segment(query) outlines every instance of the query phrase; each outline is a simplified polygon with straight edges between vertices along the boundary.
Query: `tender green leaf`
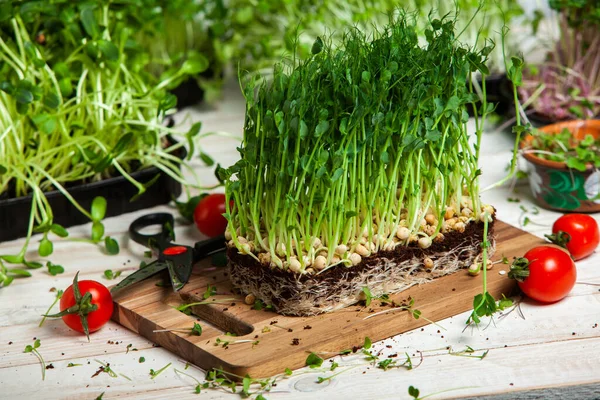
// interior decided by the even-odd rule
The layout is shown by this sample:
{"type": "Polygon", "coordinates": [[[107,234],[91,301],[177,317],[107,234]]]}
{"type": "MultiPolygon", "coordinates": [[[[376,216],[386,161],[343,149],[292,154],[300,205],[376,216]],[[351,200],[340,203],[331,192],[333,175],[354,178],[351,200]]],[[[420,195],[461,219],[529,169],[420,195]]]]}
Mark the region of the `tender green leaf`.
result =
{"type": "Polygon", "coordinates": [[[105,229],[103,223],[99,221],[94,221],[92,224],[91,239],[95,242],[97,242],[101,240],[104,235],[104,233],[105,229]]]}
{"type": "Polygon", "coordinates": [[[43,114],[38,114],[32,117],[33,121],[39,130],[48,135],[54,133],[57,123],[55,117],[51,115],[46,113],[41,113],[43,114]]]}
{"type": "Polygon", "coordinates": [[[46,257],[52,254],[53,250],[53,243],[45,237],[41,240],[38,250],[38,254],[42,257],[46,257]]]}
{"type": "Polygon", "coordinates": [[[26,270],[20,269],[7,269],[8,273],[15,276],[24,277],[30,277],[32,276],[30,272],[26,270]]]}
{"type": "Polygon", "coordinates": [[[207,58],[201,54],[197,53],[193,53],[185,60],[181,68],[181,72],[191,75],[195,75],[199,74],[207,69],[209,65],[209,62],[207,58]]]}
{"type": "Polygon", "coordinates": [[[38,269],[44,266],[43,265],[43,264],[39,262],[35,261],[25,261],[24,259],[23,264],[26,266],[31,269],[38,269]]]}
{"type": "Polygon", "coordinates": [[[23,104],[28,104],[34,101],[34,97],[33,93],[29,90],[21,87],[17,87],[14,92],[14,96],[17,102],[23,104]]]}
{"type": "Polygon", "coordinates": [[[95,221],[99,221],[103,219],[106,213],[107,203],[105,198],[101,196],[98,196],[93,199],[91,207],[91,215],[93,220],[95,221]]]}
{"type": "MultiPolygon", "coordinates": [[[[130,146],[132,142],[134,137],[133,133],[129,132],[127,132],[121,136],[115,145],[112,151],[113,155],[118,155],[122,153],[130,146]]],[[[104,217],[100,218],[101,219],[104,217]]]]}
{"type": "Polygon", "coordinates": [[[90,37],[95,38],[100,34],[100,28],[97,22],[94,14],[94,10],[92,6],[85,6],[80,13],[81,22],[86,32],[90,37]]]}
{"type": "Polygon", "coordinates": [[[60,237],[64,237],[63,238],[68,236],[68,231],[62,226],[58,224],[53,224],[50,226],[50,230],[55,234],[60,237]]]}
{"type": "Polygon", "coordinates": [[[344,169],[342,168],[337,168],[334,172],[331,179],[332,182],[336,182],[337,180],[341,178],[344,173],[344,169]]]}
{"type": "Polygon", "coordinates": [[[372,346],[372,342],[370,338],[366,336],[364,342],[363,347],[365,350],[369,350],[372,346]]]}
{"type": "Polygon", "coordinates": [[[118,242],[114,239],[110,237],[105,237],[105,246],[107,251],[110,255],[114,255],[118,254],[120,250],[118,242]]]}
{"type": "Polygon", "coordinates": [[[323,44],[324,46],[322,39],[319,37],[317,37],[317,38],[313,44],[311,49],[311,53],[314,55],[315,55],[321,52],[323,48],[323,44]]]}
{"type": "Polygon", "coordinates": [[[63,266],[54,264],[50,262],[47,262],[46,267],[47,265],[48,273],[53,276],[64,273],[64,268],[63,266]]]}
{"type": "Polygon", "coordinates": [[[48,92],[44,97],[43,101],[45,106],[51,109],[57,109],[60,105],[61,104],[60,97],[54,92],[48,92]]]}
{"type": "Polygon", "coordinates": [[[329,130],[329,122],[325,120],[323,120],[319,122],[315,130],[315,137],[318,137],[322,135],[329,130]]]}
{"type": "Polygon", "coordinates": [[[9,263],[14,264],[19,264],[23,263],[24,259],[23,256],[19,255],[2,255],[0,258],[1,259],[9,263]]]}
{"type": "Polygon", "coordinates": [[[306,360],[306,365],[310,367],[311,368],[316,368],[320,367],[323,363],[324,360],[316,354],[314,353],[310,353],[306,360]]]}
{"type": "Polygon", "coordinates": [[[117,61],[119,58],[119,51],[117,47],[111,42],[106,40],[101,39],[96,42],[101,53],[107,60],[112,61],[117,61]]]}

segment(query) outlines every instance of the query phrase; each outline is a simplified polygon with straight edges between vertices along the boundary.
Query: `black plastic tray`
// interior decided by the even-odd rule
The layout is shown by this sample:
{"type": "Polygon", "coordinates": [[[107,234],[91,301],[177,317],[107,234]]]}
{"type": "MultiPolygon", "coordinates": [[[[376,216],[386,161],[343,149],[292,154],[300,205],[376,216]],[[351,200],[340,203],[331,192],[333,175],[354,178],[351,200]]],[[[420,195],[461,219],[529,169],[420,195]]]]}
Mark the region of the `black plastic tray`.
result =
{"type": "Polygon", "coordinates": [[[198,84],[196,78],[189,78],[174,89],[170,92],[177,97],[177,108],[182,110],[182,108],[200,103],[204,100],[204,96],[205,92],[198,84]]]}
{"type": "MultiPolygon", "coordinates": [[[[142,183],[150,181],[159,173],[160,178],[132,202],[131,199],[138,194],[138,189],[122,176],[115,177],[91,183],[74,186],[67,189],[70,194],[84,209],[89,210],[93,199],[97,196],[104,196],[107,201],[106,217],[111,217],[138,210],[168,203],[174,197],[178,197],[182,192],[181,184],[154,166],[130,174],[133,178],[142,183]]],[[[16,239],[27,235],[32,201],[32,195],[22,197],[0,200],[0,242],[16,239]]],[[[68,227],[86,223],[91,221],[73,206],[67,198],[58,191],[44,193],[53,211],[54,218],[53,222],[68,227]]],[[[185,157],[186,153],[185,149],[181,148],[176,155],[181,158],[185,157]]]]}

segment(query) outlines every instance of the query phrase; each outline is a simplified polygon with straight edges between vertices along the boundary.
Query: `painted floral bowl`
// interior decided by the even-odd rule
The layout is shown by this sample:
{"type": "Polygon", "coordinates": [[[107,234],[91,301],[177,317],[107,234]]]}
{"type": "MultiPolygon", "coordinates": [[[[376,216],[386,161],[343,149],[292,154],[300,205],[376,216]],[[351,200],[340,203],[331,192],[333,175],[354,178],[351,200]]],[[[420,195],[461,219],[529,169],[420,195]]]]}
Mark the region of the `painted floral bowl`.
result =
{"type": "MultiPolygon", "coordinates": [[[[538,204],[545,208],[565,212],[576,212],[587,213],[600,212],[600,170],[589,163],[585,171],[581,171],[567,167],[566,163],[548,160],[536,156],[534,152],[529,151],[534,136],[527,135],[520,144],[523,156],[529,162],[529,181],[533,196],[538,204]]],[[[571,132],[575,140],[582,140],[585,136],[590,134],[597,140],[600,136],[600,120],[572,120],[545,126],[537,130],[551,134],[558,134],[566,128],[571,132]]]]}

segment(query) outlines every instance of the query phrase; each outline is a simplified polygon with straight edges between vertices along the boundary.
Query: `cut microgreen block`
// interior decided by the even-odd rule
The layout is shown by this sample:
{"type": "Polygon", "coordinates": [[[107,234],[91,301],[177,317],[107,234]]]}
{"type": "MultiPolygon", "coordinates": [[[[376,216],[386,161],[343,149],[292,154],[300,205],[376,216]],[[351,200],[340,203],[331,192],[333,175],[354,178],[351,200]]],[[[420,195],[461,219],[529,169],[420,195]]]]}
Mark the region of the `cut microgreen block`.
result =
{"type": "Polygon", "coordinates": [[[416,245],[425,249],[449,231],[463,232],[468,222],[481,220],[484,209],[493,215],[493,209],[481,205],[479,197],[479,161],[482,130],[486,116],[494,108],[484,100],[480,103],[470,83],[474,73],[487,74],[486,59],[495,46],[483,42],[479,48],[464,46],[456,39],[455,20],[450,16],[430,21],[425,31],[426,43],[420,45],[414,16],[399,11],[387,27],[368,36],[355,29],[346,31],[341,45],[337,47],[318,37],[312,48],[312,56],[289,67],[277,63],[271,80],[250,80],[243,89],[247,103],[243,142],[239,150],[241,159],[231,167],[217,171],[226,182],[227,197],[234,203],[226,202],[230,246],[274,268],[287,269],[297,273],[318,272],[336,265],[356,266],[364,256],[399,246],[416,245]],[[467,105],[475,110],[475,130],[467,130],[467,105]]]}

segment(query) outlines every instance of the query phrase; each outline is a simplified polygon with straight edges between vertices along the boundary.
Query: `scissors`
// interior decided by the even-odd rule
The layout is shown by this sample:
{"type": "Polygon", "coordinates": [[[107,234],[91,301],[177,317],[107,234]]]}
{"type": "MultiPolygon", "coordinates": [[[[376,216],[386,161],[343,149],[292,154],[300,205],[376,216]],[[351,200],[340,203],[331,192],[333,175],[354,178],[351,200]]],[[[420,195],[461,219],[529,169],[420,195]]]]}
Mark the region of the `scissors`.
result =
{"type": "Polygon", "coordinates": [[[174,221],[172,214],[166,213],[151,213],[138,218],[130,224],[129,235],[132,240],[149,248],[157,255],[157,259],[125,278],[111,289],[111,294],[166,269],[168,271],[171,284],[175,292],[181,290],[190,278],[194,264],[203,258],[211,254],[225,249],[225,239],[223,235],[195,243],[193,247],[173,243],[175,237],[173,229],[174,221]],[[153,234],[144,234],[140,232],[145,228],[158,225],[161,227],[161,232],[153,234]]]}

